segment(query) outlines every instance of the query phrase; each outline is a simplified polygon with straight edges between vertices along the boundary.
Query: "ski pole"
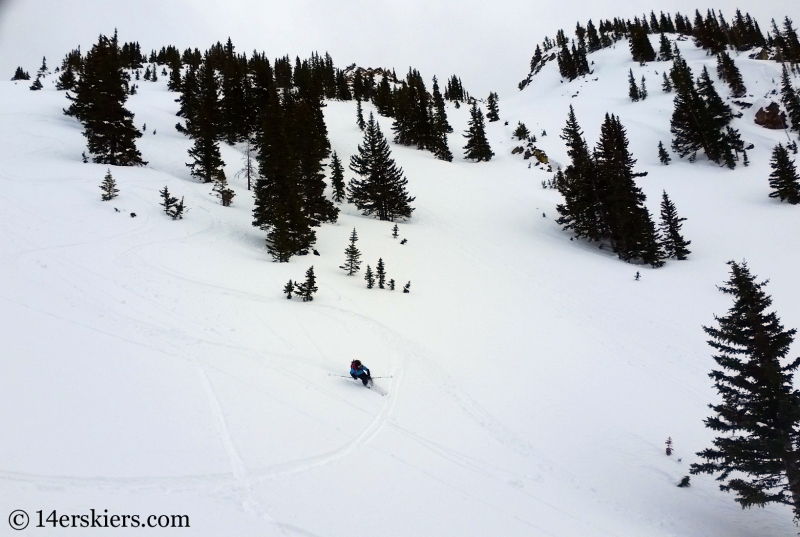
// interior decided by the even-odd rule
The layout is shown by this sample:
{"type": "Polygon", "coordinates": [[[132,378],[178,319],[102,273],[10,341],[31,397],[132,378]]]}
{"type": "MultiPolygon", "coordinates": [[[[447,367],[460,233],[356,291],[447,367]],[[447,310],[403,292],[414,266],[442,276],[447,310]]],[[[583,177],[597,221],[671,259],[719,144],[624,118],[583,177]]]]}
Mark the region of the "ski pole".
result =
{"type": "Polygon", "coordinates": [[[370,377],[373,379],[388,378],[393,378],[393,376],[378,376],[374,377],[370,377]]]}

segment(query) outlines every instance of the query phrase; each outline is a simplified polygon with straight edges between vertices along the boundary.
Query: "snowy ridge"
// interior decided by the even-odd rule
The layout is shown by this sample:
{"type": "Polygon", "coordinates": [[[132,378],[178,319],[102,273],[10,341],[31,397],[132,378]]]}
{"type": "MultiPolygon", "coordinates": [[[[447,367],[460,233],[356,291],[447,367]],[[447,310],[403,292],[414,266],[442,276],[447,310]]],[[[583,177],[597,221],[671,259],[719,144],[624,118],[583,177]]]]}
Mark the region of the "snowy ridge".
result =
{"type": "MultiPolygon", "coordinates": [[[[344,203],[338,223],[318,228],[317,256],[299,256],[284,264],[271,263],[262,232],[251,226],[252,199],[242,179],[230,180],[237,195],[232,208],[221,207],[208,186],[192,180],[185,165],[190,141],[174,130],[178,106],[163,77],[156,83],[142,81],[127,105],[148,131],[137,144],[148,167],[112,169],[121,197],[102,203],[98,187],[108,167],[80,162],[85,146],[78,122],[60,113],[67,101],[48,76],[41,92],[29,92],[27,83],[0,82],[0,334],[4,350],[0,405],[0,497],[6,507],[82,514],[92,508],[122,513],[189,514],[193,535],[391,535],[782,536],[793,530],[790,511],[782,508],[743,511],[708,477],[693,477],[689,490],[675,486],[712,435],[701,424],[716,396],[706,375],[713,364],[701,327],[730,306],[715,286],[725,280],[727,259],[747,259],[755,274],[772,280],[768,290],[786,327],[800,327],[800,292],[793,283],[799,262],[799,209],[768,198],[768,162],[772,147],[787,135],[755,126],[752,115],[775,98],[780,65],[735,56],[754,105],[732,124],[753,148],[749,166],[726,170],[704,160],[658,163],[657,142],[668,145],[673,96],[660,92],[660,76],[670,62],[633,63],[625,40],[592,55],[594,74],[563,84],[552,61],[521,91],[500,92],[500,122],[488,124],[488,137],[496,156],[490,163],[469,163],[460,159],[469,109],[448,107],[454,163],[438,162],[430,153],[392,144],[393,155],[405,172],[417,210],[394,240],[390,224],[365,217],[344,203]],[[523,120],[554,163],[568,162],[560,135],[570,104],[593,147],[605,112],[617,114],[627,129],[652,215],[665,189],[679,209],[694,254],[657,270],[626,264],[594,245],[574,240],[555,223],[559,193],[540,187],[552,175],[511,154],[513,129],[523,120]],[[354,226],[365,265],[384,259],[390,279],[412,283],[411,294],[366,288],[362,276],[348,277],[338,266],[354,226]],[[298,278],[314,264],[320,290],[311,304],[285,299],[280,290],[286,280],[298,278]],[[353,357],[365,361],[389,395],[379,398],[354,382],[329,376],[344,373],[353,357]],[[158,205],[158,190],[165,185],[190,208],[183,221],[170,221],[158,205]],[[627,69],[648,80],[648,99],[634,104],[627,97],[627,69]],[[663,453],[667,436],[676,442],[672,458],[663,453]]],[[[353,102],[328,102],[325,113],[332,146],[345,163],[361,140],[353,102]]],[[[696,75],[707,64],[721,95],[714,59],[684,40],[678,45],[696,75]]],[[[221,146],[229,179],[241,168],[240,148],[221,146]]],[[[377,116],[386,134],[392,121],[377,116]]]]}

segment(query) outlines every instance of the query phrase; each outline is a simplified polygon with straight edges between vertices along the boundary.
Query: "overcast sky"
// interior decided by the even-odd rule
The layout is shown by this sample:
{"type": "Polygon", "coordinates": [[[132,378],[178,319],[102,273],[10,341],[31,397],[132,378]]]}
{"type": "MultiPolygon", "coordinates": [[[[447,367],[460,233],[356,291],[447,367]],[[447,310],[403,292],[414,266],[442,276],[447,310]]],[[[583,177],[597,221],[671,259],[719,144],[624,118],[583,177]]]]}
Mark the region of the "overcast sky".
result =
{"type": "Polygon", "coordinates": [[[69,50],[80,44],[85,52],[101,33],[111,33],[117,27],[121,41],[138,40],[145,51],[172,43],[182,49],[189,46],[204,49],[217,40],[224,42],[230,35],[238,51],[265,50],[271,58],[286,55],[306,57],[312,50],[329,51],[338,67],[353,63],[363,66],[395,67],[400,76],[411,66],[417,67],[428,81],[435,73],[441,80],[452,74],[459,74],[468,90],[477,97],[494,90],[503,95],[516,90],[516,83],[527,74],[527,66],[535,45],[561,27],[571,36],[576,22],[617,16],[632,17],[650,9],[693,14],[695,8],[719,7],[730,18],[737,6],[755,16],[765,32],[771,19],[788,15],[800,23],[800,2],[781,0],[762,0],[748,4],[728,2],[715,6],[701,5],[689,0],[626,2],[618,0],[582,0],[575,2],[541,2],[510,0],[369,0],[297,0],[274,2],[266,0],[0,0],[0,77],[10,78],[17,64],[34,73],[45,55],[53,68],[69,50]]]}

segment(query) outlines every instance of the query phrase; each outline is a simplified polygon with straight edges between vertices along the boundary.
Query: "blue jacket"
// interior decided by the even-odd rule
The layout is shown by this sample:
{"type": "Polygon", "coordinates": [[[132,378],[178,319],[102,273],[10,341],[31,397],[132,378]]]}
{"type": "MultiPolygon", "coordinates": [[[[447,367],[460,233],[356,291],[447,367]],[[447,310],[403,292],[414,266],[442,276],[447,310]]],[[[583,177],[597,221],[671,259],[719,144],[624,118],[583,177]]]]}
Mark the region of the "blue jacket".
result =
{"type": "Polygon", "coordinates": [[[356,377],[367,375],[365,376],[370,376],[370,371],[367,367],[362,365],[359,369],[355,369],[351,368],[350,373],[350,375],[354,378],[358,378],[356,377]]]}

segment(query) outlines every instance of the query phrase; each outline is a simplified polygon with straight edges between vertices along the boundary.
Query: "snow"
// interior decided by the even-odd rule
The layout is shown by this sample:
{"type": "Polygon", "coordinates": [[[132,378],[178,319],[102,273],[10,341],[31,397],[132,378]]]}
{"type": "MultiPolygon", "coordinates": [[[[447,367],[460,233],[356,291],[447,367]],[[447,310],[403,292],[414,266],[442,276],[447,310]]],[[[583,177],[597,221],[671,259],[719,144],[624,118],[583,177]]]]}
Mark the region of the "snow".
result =
{"type": "MultiPolygon", "coordinates": [[[[561,83],[554,61],[523,92],[500,93],[501,121],[487,126],[495,157],[490,163],[466,163],[460,157],[469,109],[448,107],[454,163],[436,161],[428,152],[392,145],[394,157],[406,173],[417,210],[393,240],[390,223],[367,218],[345,203],[338,222],[317,229],[319,256],[295,257],[287,264],[272,263],[261,232],[251,226],[252,200],[241,177],[241,148],[221,147],[236,199],[225,209],[185,166],[190,141],[174,130],[178,106],[162,75],[157,83],[139,81],[139,92],[127,102],[137,125],[149,127],[139,144],[147,168],[112,168],[120,198],[101,203],[99,185],[109,167],[80,162],[85,145],[78,123],[60,112],[67,102],[48,76],[41,92],[28,91],[28,83],[0,82],[0,336],[3,352],[0,392],[0,502],[3,508],[85,515],[92,508],[116,514],[188,514],[192,535],[685,536],[778,536],[793,531],[791,511],[780,507],[744,511],[707,476],[694,477],[688,490],[675,486],[713,436],[702,425],[716,396],[707,375],[714,364],[701,327],[726,311],[730,301],[715,288],[726,279],[726,261],[746,259],[759,277],[769,279],[775,307],[787,327],[800,327],[800,291],[795,285],[800,211],[768,197],[768,163],[772,148],[786,134],[757,128],[751,118],[779,79],[778,65],[735,57],[755,105],[733,124],[751,144],[750,165],[730,172],[702,159],[659,165],[656,148],[659,139],[668,146],[672,97],[659,90],[665,63],[633,64],[625,43],[593,55],[595,74],[571,83],[561,83]],[[553,161],[568,161],[559,135],[571,103],[592,146],[606,111],[619,115],[628,132],[649,209],[655,216],[665,188],[684,218],[692,256],[659,269],[625,263],[592,245],[570,239],[555,222],[559,194],[540,185],[552,176],[514,154],[511,134],[519,119],[529,126],[553,161]],[[362,275],[350,278],[339,267],[354,226],[365,266],[382,258],[398,290],[367,290],[362,275]],[[286,299],[280,289],[313,264],[320,290],[311,304],[286,299]],[[342,376],[352,358],[364,360],[388,394],[385,398],[342,376]],[[190,208],[184,220],[172,221],[160,210],[158,191],[165,185],[190,208]],[[650,97],[636,104],[627,98],[627,69],[647,78],[650,97]],[[676,443],[673,457],[663,454],[667,436],[676,443]],[[409,280],[411,294],[399,290],[409,280]]],[[[330,102],[324,111],[333,147],[346,163],[362,137],[355,124],[355,103],[330,102]]],[[[680,46],[696,76],[705,63],[716,81],[714,61],[685,41],[680,46]]],[[[378,118],[384,133],[390,134],[391,120],[378,118]]]]}

